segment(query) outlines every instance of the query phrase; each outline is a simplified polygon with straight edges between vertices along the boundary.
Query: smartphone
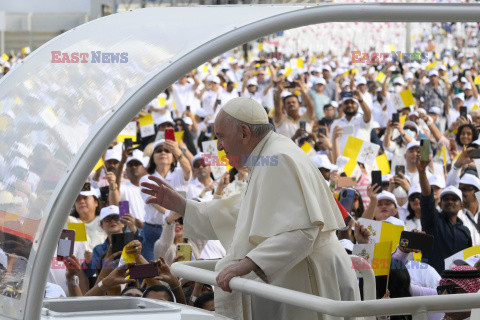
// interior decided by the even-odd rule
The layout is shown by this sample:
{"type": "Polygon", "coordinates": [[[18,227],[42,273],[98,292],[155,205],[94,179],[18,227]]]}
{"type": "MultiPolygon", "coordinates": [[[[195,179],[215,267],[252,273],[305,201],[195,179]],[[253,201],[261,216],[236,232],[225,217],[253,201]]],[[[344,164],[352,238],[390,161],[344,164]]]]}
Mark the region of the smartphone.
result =
{"type": "Polygon", "coordinates": [[[321,134],[325,136],[327,135],[327,133],[326,128],[322,127],[321,126],[318,130],[319,135],[321,134]]]}
{"type": "Polygon", "coordinates": [[[299,122],[300,128],[301,129],[305,131],[306,131],[306,121],[303,120],[299,122]]]}
{"type": "Polygon", "coordinates": [[[172,128],[167,128],[165,131],[165,140],[177,141],[175,140],[174,129],[172,128]]]}
{"type": "Polygon", "coordinates": [[[119,201],[119,214],[120,218],[124,216],[129,213],[129,202],[127,201],[119,201]]]}
{"type": "Polygon", "coordinates": [[[392,123],[399,123],[399,117],[400,119],[399,113],[393,113],[392,118],[392,123]]]}
{"type": "Polygon", "coordinates": [[[72,256],[73,254],[75,239],[75,230],[63,229],[59,239],[57,251],[57,259],[59,260],[72,256]]]}
{"type": "Polygon", "coordinates": [[[177,261],[191,261],[192,257],[192,248],[190,244],[177,244],[177,247],[176,256],[183,255],[183,258],[181,258],[177,261]]]}
{"type": "Polygon", "coordinates": [[[221,105],[221,99],[216,99],[216,102],[215,103],[217,107],[221,105]]]}
{"type": "Polygon", "coordinates": [[[372,180],[371,181],[372,186],[376,184],[380,187],[378,193],[382,191],[382,175],[381,171],[377,170],[373,170],[371,173],[372,180]]]}
{"type": "Polygon", "coordinates": [[[136,265],[129,268],[129,275],[131,279],[142,279],[151,278],[155,277],[159,275],[159,272],[157,266],[153,263],[148,263],[150,264],[146,264],[136,265]]]}
{"type": "Polygon", "coordinates": [[[124,246],[128,244],[130,242],[134,240],[134,235],[131,231],[127,233],[116,233],[112,234],[111,238],[112,240],[112,253],[117,253],[115,252],[123,251],[124,246]]]}
{"type": "Polygon", "coordinates": [[[125,150],[130,150],[128,149],[132,148],[133,144],[133,142],[131,138],[126,138],[124,141],[124,146],[125,150]]]}
{"type": "Polygon", "coordinates": [[[461,106],[460,109],[460,116],[465,118],[466,120],[467,118],[467,107],[463,106],[461,106]]]}
{"type": "Polygon", "coordinates": [[[189,104],[187,107],[186,105],[186,111],[191,111],[189,104]]]}
{"type": "Polygon", "coordinates": [[[402,231],[401,234],[399,245],[402,247],[410,249],[421,250],[422,252],[426,252],[430,251],[433,247],[434,238],[432,235],[414,232],[402,231]]]}
{"type": "Polygon", "coordinates": [[[346,210],[349,214],[352,211],[355,198],[355,190],[350,188],[343,188],[340,193],[340,198],[339,202],[346,210]]]}
{"type": "Polygon", "coordinates": [[[421,161],[427,161],[429,160],[430,150],[430,140],[428,139],[421,139],[420,144],[420,155],[421,161]]]}
{"type": "Polygon", "coordinates": [[[207,133],[210,134],[212,133],[212,126],[208,126],[207,129],[207,133]]]}
{"type": "Polygon", "coordinates": [[[102,187],[99,189],[101,194],[101,200],[104,202],[108,202],[109,190],[109,186],[104,186],[106,187],[102,187]]]}
{"type": "Polygon", "coordinates": [[[405,166],[403,165],[397,165],[395,169],[395,175],[398,176],[400,172],[404,175],[405,175],[405,166]]]}
{"type": "Polygon", "coordinates": [[[257,60],[256,63],[260,64],[264,64],[267,62],[264,60],[257,60]]]}
{"type": "Polygon", "coordinates": [[[474,150],[470,150],[469,153],[470,158],[475,159],[479,159],[480,157],[480,149],[472,149],[474,150]]]}
{"type": "Polygon", "coordinates": [[[354,96],[352,91],[342,91],[341,94],[340,93],[342,99],[349,98],[353,98],[353,96],[354,96]]]}

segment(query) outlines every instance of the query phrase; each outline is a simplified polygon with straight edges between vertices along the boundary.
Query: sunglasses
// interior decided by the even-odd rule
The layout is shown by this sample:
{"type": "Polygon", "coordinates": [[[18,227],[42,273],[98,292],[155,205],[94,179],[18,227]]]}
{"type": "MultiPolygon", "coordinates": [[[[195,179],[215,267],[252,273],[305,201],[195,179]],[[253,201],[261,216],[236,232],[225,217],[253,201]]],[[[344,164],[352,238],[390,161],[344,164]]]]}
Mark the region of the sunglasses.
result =
{"type": "Polygon", "coordinates": [[[118,221],[120,220],[119,215],[110,215],[106,217],[101,221],[105,222],[118,221]]]}
{"type": "Polygon", "coordinates": [[[418,199],[422,198],[420,196],[420,194],[414,194],[409,197],[409,201],[413,201],[417,199],[418,199]]]}
{"type": "Polygon", "coordinates": [[[451,284],[447,285],[442,285],[437,287],[437,291],[438,295],[442,295],[446,290],[447,294],[453,294],[460,293],[463,291],[458,291],[459,289],[463,290],[464,289],[460,287],[455,284],[451,284]]]}
{"type": "Polygon", "coordinates": [[[470,185],[466,185],[468,186],[463,186],[459,188],[461,190],[459,191],[466,192],[470,192],[474,190],[474,187],[470,185]]]}
{"type": "Polygon", "coordinates": [[[164,153],[169,153],[171,152],[167,149],[162,148],[158,148],[153,152],[158,153],[166,152],[164,153]]]}

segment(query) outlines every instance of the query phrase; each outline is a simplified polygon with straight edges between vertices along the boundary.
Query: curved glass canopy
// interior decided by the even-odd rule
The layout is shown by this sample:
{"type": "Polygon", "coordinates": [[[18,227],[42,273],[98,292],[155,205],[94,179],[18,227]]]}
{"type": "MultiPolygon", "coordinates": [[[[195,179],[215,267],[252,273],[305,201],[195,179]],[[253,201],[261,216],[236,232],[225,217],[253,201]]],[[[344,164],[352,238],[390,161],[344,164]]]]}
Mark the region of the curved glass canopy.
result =
{"type": "Polygon", "coordinates": [[[247,41],[282,30],[315,23],[343,21],[476,21],[480,15],[480,6],[436,5],[421,4],[409,5],[383,4],[329,5],[252,6],[228,6],[177,8],[150,8],[121,13],[98,19],[71,30],[43,45],[0,80],[0,172],[2,176],[0,194],[0,264],[15,264],[11,275],[1,274],[0,287],[4,294],[0,296],[0,318],[31,319],[39,318],[51,258],[56,248],[57,241],[78,192],[94,165],[117,134],[148,102],[182,75],[204,62],[247,41]]]}

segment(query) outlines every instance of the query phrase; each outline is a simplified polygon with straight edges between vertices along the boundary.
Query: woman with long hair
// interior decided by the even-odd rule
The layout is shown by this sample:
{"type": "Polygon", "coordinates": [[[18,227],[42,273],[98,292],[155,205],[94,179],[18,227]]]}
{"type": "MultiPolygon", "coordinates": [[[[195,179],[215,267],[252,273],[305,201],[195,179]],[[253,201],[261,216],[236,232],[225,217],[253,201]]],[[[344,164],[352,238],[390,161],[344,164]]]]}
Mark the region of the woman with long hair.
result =
{"type": "Polygon", "coordinates": [[[462,150],[471,146],[472,142],[473,142],[478,139],[478,131],[474,125],[469,123],[467,124],[461,125],[458,129],[458,131],[455,137],[455,141],[456,141],[458,147],[457,150],[462,150]]]}
{"type": "Polygon", "coordinates": [[[182,131],[184,132],[183,137],[183,142],[188,150],[192,155],[196,155],[197,153],[192,134],[184,120],[180,118],[174,119],[175,123],[175,131],[182,131]]]}
{"type": "MultiPolygon", "coordinates": [[[[190,162],[184,155],[178,144],[174,141],[161,139],[153,143],[153,152],[150,158],[147,168],[148,174],[141,178],[140,183],[149,182],[148,175],[153,175],[167,182],[172,187],[178,191],[186,191],[191,177],[191,167],[190,162]]],[[[142,254],[147,261],[153,260],[153,251],[155,242],[159,239],[162,233],[164,220],[164,215],[170,213],[162,207],[150,204],[145,204],[145,221],[143,231],[143,243],[142,254]]],[[[145,202],[150,196],[146,194],[142,193],[142,197],[145,202]]]]}

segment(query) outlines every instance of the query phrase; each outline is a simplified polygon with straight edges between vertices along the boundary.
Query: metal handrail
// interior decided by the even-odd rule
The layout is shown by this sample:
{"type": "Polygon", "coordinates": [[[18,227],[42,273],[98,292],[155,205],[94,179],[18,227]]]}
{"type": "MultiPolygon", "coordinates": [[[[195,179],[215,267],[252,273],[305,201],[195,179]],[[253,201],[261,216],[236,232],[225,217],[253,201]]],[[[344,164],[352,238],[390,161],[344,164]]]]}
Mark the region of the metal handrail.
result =
{"type": "MultiPolygon", "coordinates": [[[[428,320],[428,312],[463,311],[480,307],[480,296],[474,293],[437,296],[423,296],[403,298],[356,301],[337,301],[291,290],[239,277],[231,278],[229,285],[231,289],[237,291],[279,302],[297,306],[324,314],[340,317],[371,317],[385,315],[398,315],[411,314],[414,320],[428,320]]],[[[184,262],[174,263],[171,267],[172,274],[178,277],[186,278],[190,280],[217,286],[216,279],[217,273],[213,271],[202,269],[214,267],[216,261],[197,261],[195,262],[184,262]]],[[[364,282],[370,283],[367,269],[363,268],[358,270],[368,275],[364,282]]]]}

